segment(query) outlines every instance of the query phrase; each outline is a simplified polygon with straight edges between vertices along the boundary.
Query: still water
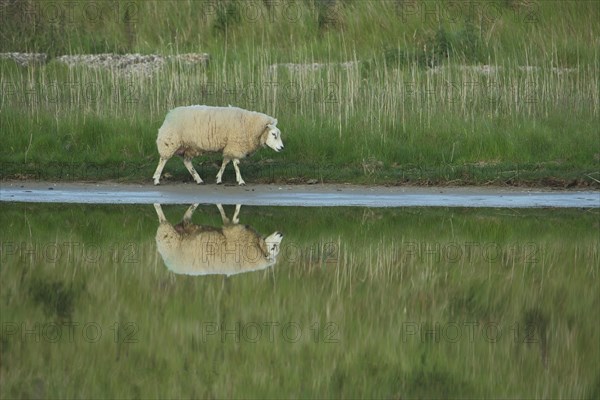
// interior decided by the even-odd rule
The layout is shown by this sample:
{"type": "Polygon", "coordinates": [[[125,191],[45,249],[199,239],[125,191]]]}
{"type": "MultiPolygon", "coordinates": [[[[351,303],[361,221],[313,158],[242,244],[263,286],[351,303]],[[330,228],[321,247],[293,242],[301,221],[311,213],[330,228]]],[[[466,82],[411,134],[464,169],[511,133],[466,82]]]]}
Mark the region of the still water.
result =
{"type": "Polygon", "coordinates": [[[599,210],[557,209],[302,207],[191,205],[100,205],[1,203],[0,322],[0,398],[69,397],[184,397],[269,398],[292,397],[428,397],[534,397],[597,398],[600,394],[600,330],[596,314],[600,307],[599,278],[599,210]]]}

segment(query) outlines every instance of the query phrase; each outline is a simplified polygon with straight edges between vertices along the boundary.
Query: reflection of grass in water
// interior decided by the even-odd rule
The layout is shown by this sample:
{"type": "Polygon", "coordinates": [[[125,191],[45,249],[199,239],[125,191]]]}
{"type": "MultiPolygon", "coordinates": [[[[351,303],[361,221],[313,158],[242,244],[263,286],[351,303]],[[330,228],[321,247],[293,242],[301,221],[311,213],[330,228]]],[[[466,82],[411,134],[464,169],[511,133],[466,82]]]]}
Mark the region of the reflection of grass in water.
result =
{"type": "MultiPolygon", "coordinates": [[[[282,246],[293,244],[302,252],[282,257],[273,270],[227,278],[212,276],[197,279],[169,273],[156,251],[154,237],[158,223],[152,206],[114,206],[4,205],[1,216],[3,252],[1,275],[2,322],[25,322],[27,327],[50,320],[23,289],[26,282],[62,282],[63,288],[78,287],[76,282],[87,281],[86,290],[75,298],[71,320],[83,324],[96,321],[104,331],[97,343],[84,342],[78,329],[73,342],[37,343],[21,335],[2,335],[2,397],[33,396],[27,384],[36,379],[44,383],[46,396],[117,396],[278,397],[282,394],[381,397],[452,397],[507,396],[589,397],[598,391],[598,328],[586,310],[597,309],[600,304],[595,278],[598,274],[597,213],[574,210],[358,209],[242,207],[241,221],[265,235],[280,229],[286,234],[282,246]],[[73,249],[52,264],[41,257],[43,243],[66,243],[97,244],[101,250],[98,262],[90,262],[90,254],[73,249]],[[251,342],[252,332],[207,334],[207,327],[220,324],[231,331],[257,323],[264,330],[260,341],[251,342]],[[292,321],[303,329],[296,343],[282,338],[282,327],[292,321]],[[32,254],[6,253],[8,242],[39,246],[32,254]],[[495,342],[489,341],[483,328],[494,323],[503,330],[495,342]],[[464,250],[460,258],[444,251],[453,243],[464,250]],[[444,329],[453,323],[463,329],[459,340],[452,341],[455,331],[444,329]],[[322,243],[335,243],[334,252],[322,255],[322,243]],[[275,322],[272,342],[265,324],[275,322]],[[483,253],[488,243],[495,243],[494,252],[483,253]],[[465,243],[480,243],[472,246],[469,254],[465,243]],[[120,335],[115,341],[115,321],[120,335]],[[64,381],[67,369],[71,380],[64,381]]],[[[219,213],[213,205],[199,207],[192,221],[220,226],[219,213]]],[[[165,206],[164,211],[174,225],[181,219],[186,206],[165,206]]]]}

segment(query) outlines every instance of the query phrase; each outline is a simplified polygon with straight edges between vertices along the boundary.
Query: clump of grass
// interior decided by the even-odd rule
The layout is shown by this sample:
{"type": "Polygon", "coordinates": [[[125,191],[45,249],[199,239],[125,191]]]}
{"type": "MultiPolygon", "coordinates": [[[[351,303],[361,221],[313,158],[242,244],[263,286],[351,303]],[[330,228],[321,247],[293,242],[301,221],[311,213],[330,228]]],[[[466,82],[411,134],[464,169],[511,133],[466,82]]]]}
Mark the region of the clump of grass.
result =
{"type": "Polygon", "coordinates": [[[37,304],[41,306],[47,316],[54,316],[61,320],[71,320],[75,307],[75,303],[81,288],[77,288],[70,284],[68,285],[61,281],[57,280],[52,280],[48,281],[38,277],[33,279],[29,287],[29,292],[33,301],[37,304]]]}
{"type": "Polygon", "coordinates": [[[240,22],[241,18],[239,6],[238,1],[233,0],[225,0],[217,3],[216,10],[216,16],[213,22],[213,27],[214,31],[220,34],[224,34],[228,29],[232,25],[240,22]]]}
{"type": "Polygon", "coordinates": [[[448,30],[444,26],[440,26],[433,37],[427,42],[426,47],[431,48],[432,58],[430,65],[432,66],[438,64],[437,59],[444,60],[450,57],[455,58],[466,64],[483,61],[487,59],[482,52],[482,44],[473,22],[467,20],[461,29],[453,32],[448,30]]]}
{"type": "Polygon", "coordinates": [[[341,18],[341,9],[342,5],[340,1],[336,0],[316,0],[317,10],[317,24],[320,31],[331,29],[339,28],[342,23],[341,18]]]}

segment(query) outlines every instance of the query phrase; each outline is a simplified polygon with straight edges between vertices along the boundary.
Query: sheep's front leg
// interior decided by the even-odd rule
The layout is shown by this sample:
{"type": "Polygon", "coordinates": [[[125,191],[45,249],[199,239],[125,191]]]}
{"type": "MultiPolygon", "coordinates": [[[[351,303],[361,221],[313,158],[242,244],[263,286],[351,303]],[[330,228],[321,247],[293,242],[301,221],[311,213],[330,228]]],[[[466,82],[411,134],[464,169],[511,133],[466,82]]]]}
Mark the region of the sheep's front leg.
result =
{"type": "Polygon", "coordinates": [[[205,182],[201,179],[199,175],[194,168],[191,161],[191,158],[184,158],[183,162],[197,184],[201,184],[205,182]]]}
{"type": "Polygon", "coordinates": [[[161,157],[158,164],[157,168],[153,176],[154,184],[155,185],[159,185],[160,183],[160,177],[162,173],[162,171],[165,165],[169,158],[165,158],[161,157]]]}
{"type": "Polygon", "coordinates": [[[234,159],[233,161],[233,165],[235,170],[236,176],[236,180],[239,186],[244,185],[246,185],[245,184],[244,180],[243,180],[238,166],[240,162],[239,159],[234,159]]]}
{"type": "Polygon", "coordinates": [[[226,166],[232,160],[228,159],[230,158],[224,157],[222,165],[216,177],[216,184],[221,184],[222,182],[222,176],[226,166]]]}

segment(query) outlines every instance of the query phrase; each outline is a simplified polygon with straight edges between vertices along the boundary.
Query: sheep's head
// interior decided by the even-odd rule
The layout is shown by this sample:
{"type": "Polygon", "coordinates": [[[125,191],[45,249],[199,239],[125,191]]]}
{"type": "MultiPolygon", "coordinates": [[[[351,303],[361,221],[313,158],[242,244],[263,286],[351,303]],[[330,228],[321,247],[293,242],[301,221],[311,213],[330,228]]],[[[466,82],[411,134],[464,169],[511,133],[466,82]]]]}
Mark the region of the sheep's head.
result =
{"type": "Polygon", "coordinates": [[[280,245],[284,235],[280,232],[275,232],[269,236],[265,238],[265,242],[267,246],[268,257],[270,261],[275,261],[280,251],[280,245]]]}
{"type": "Polygon", "coordinates": [[[267,124],[266,128],[268,132],[267,131],[267,136],[265,144],[277,152],[281,151],[284,147],[283,143],[281,139],[281,134],[280,130],[276,126],[278,120],[274,120],[274,122],[267,124]]]}

